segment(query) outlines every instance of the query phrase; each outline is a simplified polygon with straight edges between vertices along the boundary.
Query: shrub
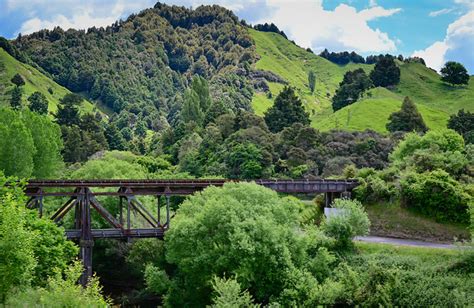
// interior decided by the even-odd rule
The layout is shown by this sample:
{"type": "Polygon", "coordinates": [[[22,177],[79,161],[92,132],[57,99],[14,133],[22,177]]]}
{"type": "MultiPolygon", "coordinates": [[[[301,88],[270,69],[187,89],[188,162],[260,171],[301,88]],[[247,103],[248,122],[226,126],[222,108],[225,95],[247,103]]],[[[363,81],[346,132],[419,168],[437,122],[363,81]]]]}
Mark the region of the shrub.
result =
{"type": "Polygon", "coordinates": [[[218,308],[249,307],[260,307],[257,305],[253,304],[251,296],[248,291],[242,291],[239,283],[234,279],[228,278],[230,279],[215,277],[212,283],[215,295],[213,299],[213,303],[212,307],[218,308]]]}
{"type": "Polygon", "coordinates": [[[393,182],[388,182],[381,178],[384,174],[380,173],[362,174],[366,177],[358,177],[359,185],[354,190],[354,195],[356,199],[365,202],[369,202],[388,201],[397,197],[398,195],[398,191],[393,182]]]}
{"type": "Polygon", "coordinates": [[[336,214],[327,218],[323,221],[322,228],[327,235],[336,239],[336,247],[341,250],[347,249],[353,247],[352,240],[355,236],[361,236],[368,235],[370,224],[367,214],[364,210],[362,205],[358,200],[342,199],[337,199],[332,203],[331,207],[339,209],[341,210],[336,214]]]}
{"type": "Polygon", "coordinates": [[[452,178],[448,173],[442,170],[434,171],[420,174],[414,173],[410,173],[403,178],[400,182],[401,188],[401,194],[402,204],[425,215],[434,217],[438,221],[469,222],[468,209],[468,204],[472,198],[465,190],[463,186],[452,178]]]}

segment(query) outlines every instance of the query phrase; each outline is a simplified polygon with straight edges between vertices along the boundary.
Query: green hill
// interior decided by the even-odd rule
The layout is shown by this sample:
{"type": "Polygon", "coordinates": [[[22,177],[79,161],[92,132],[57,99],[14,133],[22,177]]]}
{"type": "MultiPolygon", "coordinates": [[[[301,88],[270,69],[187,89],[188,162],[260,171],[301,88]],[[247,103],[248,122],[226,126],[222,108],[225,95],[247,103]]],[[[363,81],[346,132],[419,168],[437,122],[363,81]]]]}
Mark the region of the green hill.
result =
{"type": "MultiPolygon", "coordinates": [[[[327,130],[335,128],[354,130],[374,129],[380,132],[386,132],[385,126],[390,114],[399,109],[404,96],[410,96],[417,105],[427,124],[431,129],[445,127],[450,114],[462,108],[474,111],[474,83],[471,79],[469,86],[459,87],[452,87],[440,81],[439,76],[436,72],[418,63],[399,63],[401,71],[401,82],[392,92],[384,88],[371,89],[371,97],[367,96],[350,106],[333,113],[331,106],[331,98],[335,92],[346,71],[362,67],[368,72],[372,69],[373,65],[359,64],[351,64],[340,66],[301,48],[276,33],[258,31],[250,29],[250,33],[256,44],[257,54],[261,57],[254,67],[258,69],[272,71],[284,79],[291,85],[295,87],[311,116],[313,126],[322,130],[327,130]],[[316,73],[316,92],[312,95],[307,85],[307,76],[310,69],[316,73]]],[[[273,104],[273,100],[284,85],[276,83],[269,83],[272,99],[264,93],[255,93],[251,104],[257,114],[262,115],[273,104]]]]}
{"type": "MultiPolygon", "coordinates": [[[[65,95],[71,92],[67,89],[59,85],[36,69],[29,65],[20,62],[11,56],[4,50],[0,47],[0,105],[9,105],[10,93],[14,86],[9,80],[18,72],[25,80],[23,99],[25,105],[27,97],[37,90],[42,93],[47,97],[49,108],[49,112],[55,113],[57,109],[57,105],[60,99],[65,95]],[[52,89],[52,94],[47,90],[52,89]]],[[[92,103],[85,101],[81,107],[81,111],[86,112],[90,112],[96,108],[92,103]]]]}

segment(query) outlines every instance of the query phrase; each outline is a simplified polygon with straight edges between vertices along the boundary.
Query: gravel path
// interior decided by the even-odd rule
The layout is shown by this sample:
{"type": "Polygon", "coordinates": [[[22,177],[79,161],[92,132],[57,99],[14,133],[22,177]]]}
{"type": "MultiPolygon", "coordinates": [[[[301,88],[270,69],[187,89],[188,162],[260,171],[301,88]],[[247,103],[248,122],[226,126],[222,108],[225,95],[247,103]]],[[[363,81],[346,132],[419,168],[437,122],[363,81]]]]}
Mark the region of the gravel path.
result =
{"type": "Polygon", "coordinates": [[[427,247],[432,248],[454,249],[458,246],[451,244],[444,244],[427,242],[415,240],[411,240],[394,238],[385,237],[371,236],[365,236],[363,237],[356,237],[355,240],[358,241],[368,242],[375,243],[380,243],[396,245],[405,246],[427,247]]]}

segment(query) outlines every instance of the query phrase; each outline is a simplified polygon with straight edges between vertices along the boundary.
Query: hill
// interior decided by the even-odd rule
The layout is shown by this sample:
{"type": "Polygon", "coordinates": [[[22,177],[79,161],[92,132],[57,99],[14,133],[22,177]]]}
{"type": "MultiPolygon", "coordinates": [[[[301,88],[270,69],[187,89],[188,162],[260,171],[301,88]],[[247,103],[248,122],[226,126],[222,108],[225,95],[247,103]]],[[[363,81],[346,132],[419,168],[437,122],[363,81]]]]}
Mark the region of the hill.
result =
{"type": "MultiPolygon", "coordinates": [[[[371,89],[372,97],[366,97],[352,105],[333,113],[331,106],[331,98],[334,94],[345,72],[358,68],[362,68],[368,72],[373,69],[373,65],[351,63],[343,66],[337,65],[325,59],[303,49],[276,33],[258,31],[251,29],[250,33],[255,42],[257,53],[260,58],[254,66],[258,69],[270,71],[277,74],[297,89],[299,95],[310,113],[313,127],[323,130],[335,129],[362,130],[369,128],[381,132],[386,132],[385,125],[391,113],[399,109],[404,96],[410,96],[417,105],[428,126],[433,129],[445,127],[450,114],[455,113],[458,109],[474,110],[474,83],[471,79],[469,86],[457,87],[452,87],[440,81],[439,76],[436,72],[419,63],[406,63],[398,62],[401,72],[401,80],[399,85],[394,89],[390,91],[384,88],[371,89]],[[316,75],[316,92],[312,95],[307,85],[307,76],[311,69],[316,75]]],[[[269,83],[272,99],[265,93],[255,93],[252,102],[252,106],[257,114],[262,115],[272,104],[275,97],[284,85],[276,83],[269,83]]]]}
{"type": "MultiPolygon", "coordinates": [[[[18,73],[24,78],[25,84],[23,87],[24,92],[23,97],[23,101],[26,102],[26,98],[34,92],[38,91],[44,94],[48,101],[48,108],[50,113],[55,113],[60,99],[70,92],[68,89],[59,85],[55,82],[36,69],[29,65],[21,62],[9,55],[4,49],[0,48],[0,105],[9,105],[10,93],[14,86],[10,81],[13,76],[18,73]]],[[[92,112],[95,108],[93,104],[86,100],[81,107],[82,112],[92,112]]]]}

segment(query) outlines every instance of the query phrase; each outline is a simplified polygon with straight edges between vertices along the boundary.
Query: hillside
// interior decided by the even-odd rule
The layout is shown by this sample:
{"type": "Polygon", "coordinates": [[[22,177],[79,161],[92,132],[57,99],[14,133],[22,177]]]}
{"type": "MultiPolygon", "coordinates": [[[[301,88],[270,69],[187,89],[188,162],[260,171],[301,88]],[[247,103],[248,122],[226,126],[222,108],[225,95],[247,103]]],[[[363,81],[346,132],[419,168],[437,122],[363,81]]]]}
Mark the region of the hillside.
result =
{"type": "MultiPolygon", "coordinates": [[[[331,98],[335,92],[346,71],[362,67],[368,72],[372,69],[373,65],[359,64],[337,65],[297,46],[277,33],[262,32],[251,29],[250,33],[255,41],[257,54],[261,57],[256,64],[256,68],[273,72],[279,75],[297,90],[311,116],[313,127],[323,130],[336,128],[352,130],[362,130],[369,128],[381,132],[386,132],[385,125],[391,113],[399,109],[404,96],[410,96],[417,105],[428,126],[433,129],[445,127],[450,114],[455,113],[458,109],[474,110],[474,81],[464,87],[452,87],[440,81],[437,73],[419,63],[399,63],[401,71],[401,82],[393,92],[383,88],[371,89],[372,98],[366,97],[350,106],[333,113],[331,106],[331,98]],[[310,69],[316,73],[316,90],[312,96],[307,85],[307,76],[310,69]]],[[[271,100],[265,93],[255,93],[252,101],[252,105],[257,114],[262,115],[272,104],[273,99],[283,87],[283,84],[269,83],[272,94],[271,100]]]]}
{"type": "MultiPolygon", "coordinates": [[[[72,92],[61,86],[34,68],[17,60],[11,56],[4,50],[0,47],[0,105],[5,105],[9,104],[10,92],[14,86],[9,80],[18,72],[25,80],[23,99],[25,104],[27,97],[36,91],[43,93],[46,97],[48,101],[49,112],[55,113],[57,109],[57,105],[60,99],[65,95],[72,92]],[[47,90],[52,89],[52,94],[47,90]]],[[[94,105],[87,101],[85,101],[81,107],[81,110],[85,112],[93,111],[95,109],[94,105]]]]}

